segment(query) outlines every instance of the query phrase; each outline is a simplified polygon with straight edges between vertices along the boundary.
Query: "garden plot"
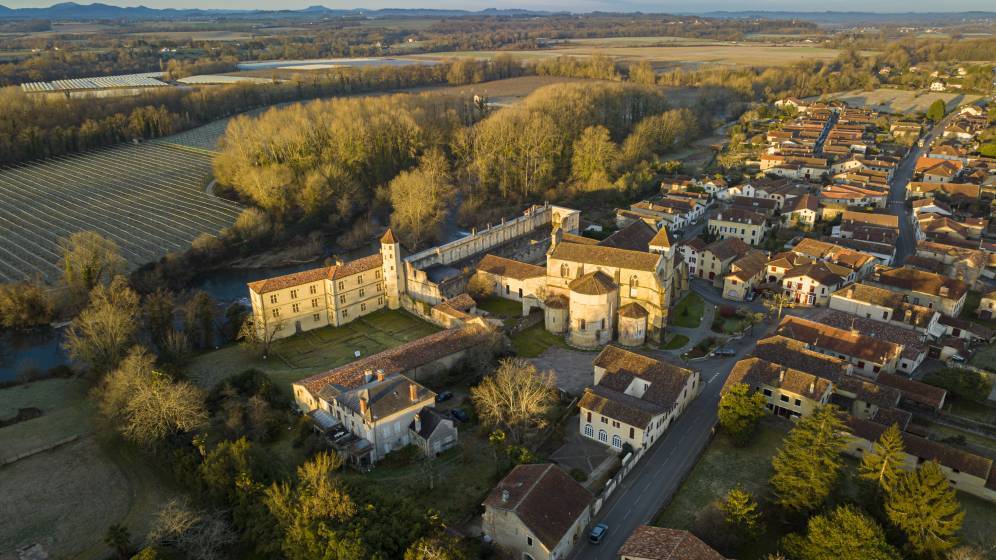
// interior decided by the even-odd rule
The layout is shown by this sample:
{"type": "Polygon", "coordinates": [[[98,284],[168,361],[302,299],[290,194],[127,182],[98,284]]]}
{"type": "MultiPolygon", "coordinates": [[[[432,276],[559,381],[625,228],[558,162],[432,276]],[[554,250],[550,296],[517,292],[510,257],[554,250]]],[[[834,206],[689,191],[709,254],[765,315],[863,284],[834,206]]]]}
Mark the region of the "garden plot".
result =
{"type": "Polygon", "coordinates": [[[0,282],[37,278],[55,280],[62,272],[59,241],[76,232],[90,230],[116,242],[122,255],[132,268],[157,260],[170,251],[185,251],[196,237],[204,233],[214,234],[231,225],[242,210],[241,205],[206,194],[203,184],[211,169],[211,155],[154,142],[140,145],[127,145],[0,170],[0,198],[6,202],[0,206],[0,282]]]}

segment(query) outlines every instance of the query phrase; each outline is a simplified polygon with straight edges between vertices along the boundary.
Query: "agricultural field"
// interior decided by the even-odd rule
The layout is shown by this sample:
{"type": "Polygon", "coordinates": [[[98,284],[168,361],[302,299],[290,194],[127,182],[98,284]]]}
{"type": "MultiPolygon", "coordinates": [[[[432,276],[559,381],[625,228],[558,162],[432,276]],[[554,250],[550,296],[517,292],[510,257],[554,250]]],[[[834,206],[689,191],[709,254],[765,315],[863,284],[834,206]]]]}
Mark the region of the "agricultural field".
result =
{"type": "Polygon", "coordinates": [[[624,63],[646,60],[658,68],[708,65],[712,64],[729,65],[770,66],[786,65],[805,60],[833,60],[840,52],[835,49],[799,44],[783,46],[760,44],[711,43],[700,45],[689,45],[681,42],[674,46],[618,46],[604,43],[593,44],[564,43],[549,49],[521,51],[482,51],[450,52],[412,55],[408,58],[435,60],[458,57],[491,58],[501,54],[507,54],[531,60],[562,56],[590,57],[596,55],[605,55],[624,63]]]}
{"type": "Polygon", "coordinates": [[[924,92],[920,90],[903,90],[887,88],[862,91],[858,90],[834,93],[830,97],[844,101],[853,106],[862,106],[881,112],[896,113],[919,112],[925,112],[934,101],[940,99],[946,103],[949,110],[964,104],[974,102],[982,97],[978,95],[940,92],[924,92]]]}
{"type": "Polygon", "coordinates": [[[196,237],[204,233],[216,233],[232,224],[243,208],[238,204],[208,195],[204,190],[205,180],[211,170],[211,155],[207,151],[177,148],[160,141],[137,145],[127,145],[0,170],[0,197],[5,201],[0,207],[0,281],[15,281],[39,277],[52,280],[62,273],[59,241],[79,231],[92,230],[116,242],[123,256],[133,268],[158,259],[168,252],[185,250],[196,237]]]}

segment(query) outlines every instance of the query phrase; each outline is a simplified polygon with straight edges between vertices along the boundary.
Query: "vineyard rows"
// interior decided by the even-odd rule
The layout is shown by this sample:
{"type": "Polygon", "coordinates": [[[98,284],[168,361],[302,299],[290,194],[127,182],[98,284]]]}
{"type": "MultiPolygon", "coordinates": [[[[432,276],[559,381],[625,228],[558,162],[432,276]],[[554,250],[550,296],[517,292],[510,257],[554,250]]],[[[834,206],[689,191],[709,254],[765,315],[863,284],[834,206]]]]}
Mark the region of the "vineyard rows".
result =
{"type": "Polygon", "coordinates": [[[238,204],[209,195],[204,190],[204,182],[211,169],[210,154],[176,148],[164,143],[153,142],[139,145],[127,145],[0,170],[0,242],[0,282],[41,277],[52,281],[62,273],[59,240],[79,231],[91,230],[115,241],[131,268],[159,259],[169,251],[184,250],[201,233],[215,233],[232,224],[242,209],[238,204]]]}

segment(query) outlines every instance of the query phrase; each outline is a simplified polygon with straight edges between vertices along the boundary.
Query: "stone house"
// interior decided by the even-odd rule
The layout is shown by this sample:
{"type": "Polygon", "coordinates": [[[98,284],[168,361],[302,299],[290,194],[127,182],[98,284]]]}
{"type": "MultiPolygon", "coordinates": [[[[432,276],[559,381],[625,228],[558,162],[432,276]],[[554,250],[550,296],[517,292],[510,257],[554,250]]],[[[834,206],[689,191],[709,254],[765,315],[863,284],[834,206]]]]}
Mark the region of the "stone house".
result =
{"type": "Polygon", "coordinates": [[[707,227],[711,233],[723,239],[736,238],[750,245],[759,245],[763,240],[768,228],[767,218],[763,215],[753,211],[740,208],[728,208],[720,212],[714,217],[708,220],[707,227]]]}
{"type": "Polygon", "coordinates": [[[819,261],[796,267],[782,275],[781,284],[784,292],[797,306],[810,307],[826,306],[832,294],[848,282],[853,281],[855,274],[852,270],[829,262],[819,261]]]}
{"type": "Polygon", "coordinates": [[[494,255],[488,254],[483,257],[477,266],[476,274],[486,276],[494,285],[494,296],[524,303],[523,315],[528,314],[528,308],[533,305],[539,306],[543,298],[543,289],[546,283],[546,269],[541,266],[526,263],[494,255]]]}
{"type": "Polygon", "coordinates": [[[723,392],[727,391],[734,385],[742,383],[748,385],[751,389],[764,395],[767,409],[776,415],[788,418],[797,418],[811,414],[815,409],[828,403],[832,392],[833,386],[831,381],[806,372],[786,367],[755,357],[739,360],[733,367],[724,385],[723,392]]]}
{"type": "Polygon", "coordinates": [[[428,407],[419,411],[413,418],[408,427],[412,443],[420,448],[426,457],[434,457],[458,444],[458,430],[454,423],[453,419],[432,407],[428,407]]]}
{"type": "Polygon", "coordinates": [[[903,347],[899,345],[861,334],[855,331],[839,329],[795,316],[788,316],[783,318],[776,331],[777,334],[802,342],[808,349],[843,359],[852,364],[855,373],[874,378],[880,372],[896,372],[903,347]]]}
{"type": "Polygon", "coordinates": [[[943,328],[939,327],[938,321],[941,316],[937,310],[906,302],[902,294],[890,291],[870,284],[856,283],[834,293],[830,299],[829,308],[868,319],[879,321],[920,332],[932,338],[940,337],[943,333],[943,328]]]}
{"type": "Polygon", "coordinates": [[[813,227],[819,219],[820,215],[820,203],[818,197],[807,193],[802,195],[793,197],[787,202],[786,207],[781,217],[784,224],[790,226],[794,225],[809,228],[813,227]]]}
{"type": "Polygon", "coordinates": [[[765,252],[752,249],[745,255],[737,259],[730,266],[730,272],[723,279],[722,298],[734,301],[745,301],[750,294],[764,281],[768,257],[765,252]]]}
{"type": "Polygon", "coordinates": [[[517,466],[501,480],[483,502],[484,510],[482,525],[483,533],[515,560],[558,560],[566,558],[573,546],[583,535],[584,528],[591,519],[592,494],[558,466],[551,464],[531,464],[517,466]]]}
{"type": "Polygon", "coordinates": [[[713,282],[714,286],[722,287],[723,276],[727,274],[734,260],[750,251],[751,247],[738,238],[732,237],[713,242],[700,251],[697,271],[700,278],[705,278],[713,282]]]}
{"type": "Polygon", "coordinates": [[[579,403],[579,432],[585,437],[620,450],[626,443],[635,450],[651,446],[669,427],[673,420],[682,413],[690,401],[696,397],[701,387],[699,373],[614,346],[607,346],[594,361],[594,385],[586,389],[579,403]]]}
{"type": "Polygon", "coordinates": [[[905,295],[908,302],[937,310],[946,315],[956,316],[960,314],[970,287],[964,282],[938,274],[918,270],[908,267],[877,270],[871,282],[882,288],[905,295]]]}

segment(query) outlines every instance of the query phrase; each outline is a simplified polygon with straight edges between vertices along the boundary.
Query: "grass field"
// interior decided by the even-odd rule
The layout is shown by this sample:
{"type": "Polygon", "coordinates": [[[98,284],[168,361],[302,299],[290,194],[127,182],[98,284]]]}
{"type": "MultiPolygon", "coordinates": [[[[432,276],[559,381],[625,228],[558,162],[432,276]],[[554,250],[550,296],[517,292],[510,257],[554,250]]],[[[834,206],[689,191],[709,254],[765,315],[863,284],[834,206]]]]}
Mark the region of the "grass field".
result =
{"type": "Polygon", "coordinates": [[[153,513],[177,491],[165,487],[147,463],[130,450],[117,445],[102,445],[93,434],[93,407],[85,398],[87,383],[78,379],[50,379],[0,390],[0,417],[7,417],[18,408],[37,407],[43,411],[43,416],[0,429],[0,459],[45,447],[72,436],[78,439],[36,454],[0,468],[0,507],[4,520],[0,527],[0,559],[6,560],[8,552],[23,546],[39,542],[53,558],[103,559],[109,552],[102,537],[111,524],[124,522],[135,536],[144,536],[153,513]]]}
{"type": "Polygon", "coordinates": [[[688,343],[689,339],[687,336],[680,334],[673,334],[662,347],[663,349],[672,350],[679,349],[688,343]]]}
{"type": "Polygon", "coordinates": [[[240,205],[208,195],[203,191],[203,182],[211,168],[210,155],[198,151],[182,150],[155,142],[138,145],[124,145],[0,170],[0,199],[5,200],[0,212],[0,281],[14,281],[39,276],[52,280],[62,275],[60,241],[77,231],[92,230],[116,242],[122,255],[132,268],[159,259],[169,251],[185,251],[196,237],[204,233],[215,233],[232,224],[242,209],[240,205]]]}
{"type": "Polygon", "coordinates": [[[232,345],[195,357],[188,369],[190,376],[204,387],[209,388],[231,375],[253,368],[266,372],[280,385],[289,391],[292,383],[307,376],[332,369],[355,360],[354,351],[360,351],[362,356],[367,356],[438,331],[436,327],[402,311],[380,310],[341,327],[328,327],[307,332],[275,342],[268,360],[261,359],[257,353],[237,345],[232,345]]]}
{"type": "Polygon", "coordinates": [[[691,291],[687,296],[680,301],[675,307],[670,316],[672,324],[679,327],[694,328],[698,327],[701,321],[705,307],[705,303],[700,296],[691,291]]]}
{"type": "Polygon", "coordinates": [[[887,88],[861,91],[857,90],[833,94],[831,97],[842,100],[853,106],[863,106],[882,112],[895,113],[918,112],[925,112],[935,100],[940,99],[946,103],[949,110],[964,104],[973,102],[982,96],[953,93],[929,92],[902,90],[887,88]]]}
{"type": "Polygon", "coordinates": [[[567,348],[567,345],[562,336],[547,331],[544,324],[540,323],[519,332],[511,336],[512,345],[518,356],[526,358],[534,358],[540,356],[550,347],[556,347],[567,348]]]}

